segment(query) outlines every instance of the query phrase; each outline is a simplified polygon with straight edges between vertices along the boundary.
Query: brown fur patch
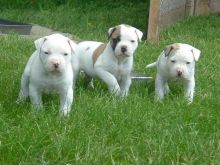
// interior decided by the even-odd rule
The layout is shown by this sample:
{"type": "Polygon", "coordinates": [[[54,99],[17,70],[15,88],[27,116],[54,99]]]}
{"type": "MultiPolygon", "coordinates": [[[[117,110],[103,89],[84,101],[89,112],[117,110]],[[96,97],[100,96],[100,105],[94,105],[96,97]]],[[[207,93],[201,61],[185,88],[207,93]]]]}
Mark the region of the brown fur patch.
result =
{"type": "Polygon", "coordinates": [[[175,43],[170,45],[169,45],[165,47],[164,52],[165,52],[165,56],[169,56],[169,54],[170,54],[172,50],[177,49],[179,48],[179,44],[175,43]]]}
{"type": "Polygon", "coordinates": [[[98,58],[103,52],[106,47],[106,44],[102,44],[98,47],[97,48],[94,52],[92,57],[93,59],[93,65],[94,65],[98,58]]]}
{"type": "Polygon", "coordinates": [[[121,29],[121,27],[120,26],[116,26],[116,28],[115,26],[112,32],[109,36],[109,38],[118,38],[116,37],[120,36],[121,31],[120,33],[121,29]]]}

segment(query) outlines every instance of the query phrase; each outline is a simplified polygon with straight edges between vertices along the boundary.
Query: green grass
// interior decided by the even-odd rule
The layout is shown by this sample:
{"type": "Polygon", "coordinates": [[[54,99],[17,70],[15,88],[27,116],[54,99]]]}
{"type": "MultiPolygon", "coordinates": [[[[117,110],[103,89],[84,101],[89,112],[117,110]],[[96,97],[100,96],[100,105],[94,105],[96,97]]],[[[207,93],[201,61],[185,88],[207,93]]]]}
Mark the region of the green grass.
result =
{"type": "Polygon", "coordinates": [[[141,30],[145,30],[146,25],[146,21],[148,17],[148,9],[149,1],[145,2],[144,0],[138,0],[137,4],[129,0],[114,1],[114,0],[109,1],[105,1],[97,0],[99,3],[85,1],[79,2],[75,0],[70,4],[67,4],[54,8],[48,10],[42,9],[43,10],[23,9],[24,10],[18,9],[2,9],[0,16],[3,18],[25,22],[29,22],[42,25],[59,31],[71,33],[75,35],[80,37],[80,39],[100,40],[101,39],[106,41],[107,37],[107,29],[118,24],[124,23],[129,24],[141,29],[141,30]]]}
{"type": "MultiPolygon", "coordinates": [[[[162,33],[160,41],[156,43],[141,42],[135,57],[135,70],[151,75],[155,75],[155,70],[146,70],[145,65],[157,59],[164,46],[174,42],[182,42],[191,44],[203,51],[196,67],[196,96],[192,105],[187,105],[183,98],[183,92],[181,86],[177,84],[171,84],[171,94],[161,103],[154,103],[154,82],[144,83],[133,82],[128,98],[121,100],[109,94],[104,84],[96,80],[94,90],[85,88],[81,79],[77,84],[74,104],[69,118],[63,118],[58,115],[58,97],[49,95],[44,96],[45,109],[39,112],[32,109],[29,101],[17,106],[15,102],[19,89],[20,78],[28,58],[34,50],[33,40],[20,38],[16,34],[0,38],[0,121],[0,164],[118,164],[194,164],[220,164],[220,122],[219,118],[220,114],[220,87],[220,60],[219,56],[220,48],[220,17],[216,16],[207,17],[192,17],[176,24],[162,33]]],[[[62,6],[58,7],[55,13],[50,10],[1,10],[0,17],[21,21],[38,23],[62,31],[71,33],[80,38],[106,41],[106,30],[114,24],[127,23],[145,30],[145,20],[146,10],[143,3],[134,8],[129,1],[127,5],[109,9],[103,5],[94,11],[87,6],[87,12],[71,12],[71,10],[80,11],[76,8],[66,9],[62,6]],[[115,11],[115,17],[108,18],[115,11]],[[127,10],[131,11],[139,13],[131,13],[127,10]]]]}

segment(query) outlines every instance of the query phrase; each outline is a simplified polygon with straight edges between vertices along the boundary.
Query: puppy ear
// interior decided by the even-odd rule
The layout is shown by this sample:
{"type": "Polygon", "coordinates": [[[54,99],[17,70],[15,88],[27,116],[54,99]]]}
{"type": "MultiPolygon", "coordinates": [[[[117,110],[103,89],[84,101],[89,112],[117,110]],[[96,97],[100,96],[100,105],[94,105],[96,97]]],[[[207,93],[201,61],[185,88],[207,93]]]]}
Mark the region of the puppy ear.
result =
{"type": "Polygon", "coordinates": [[[109,28],[108,33],[108,39],[111,38],[112,34],[114,33],[117,28],[115,27],[111,27],[113,28],[109,28]]]}
{"type": "Polygon", "coordinates": [[[172,50],[177,49],[179,48],[178,44],[173,44],[166,46],[164,50],[165,56],[166,57],[170,55],[168,54],[170,54],[172,50]]]}
{"type": "Polygon", "coordinates": [[[43,44],[47,39],[46,37],[42,37],[44,38],[40,38],[34,41],[35,46],[37,50],[40,50],[43,44]]]}
{"type": "Polygon", "coordinates": [[[141,42],[141,41],[143,34],[140,30],[135,28],[135,32],[137,36],[139,42],[141,42]]]}
{"type": "Polygon", "coordinates": [[[195,61],[199,61],[198,60],[200,56],[201,52],[199,49],[193,47],[193,49],[191,49],[191,51],[193,55],[195,61]]]}
{"type": "Polygon", "coordinates": [[[68,40],[68,44],[69,44],[73,54],[74,53],[76,52],[76,48],[77,46],[75,42],[69,39],[68,40]]]}

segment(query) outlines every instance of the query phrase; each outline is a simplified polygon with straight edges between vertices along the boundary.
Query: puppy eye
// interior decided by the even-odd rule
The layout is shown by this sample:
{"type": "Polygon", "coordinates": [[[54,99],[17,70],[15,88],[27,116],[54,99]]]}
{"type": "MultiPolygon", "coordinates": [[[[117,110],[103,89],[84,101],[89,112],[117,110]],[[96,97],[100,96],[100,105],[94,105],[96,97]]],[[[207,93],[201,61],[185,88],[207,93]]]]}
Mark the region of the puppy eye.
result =
{"type": "Polygon", "coordinates": [[[120,40],[120,36],[116,37],[118,38],[114,38],[115,42],[119,42],[120,40]]]}
{"type": "Polygon", "coordinates": [[[48,55],[50,53],[46,51],[43,53],[48,55]]]}
{"type": "Polygon", "coordinates": [[[172,64],[173,63],[177,62],[175,60],[171,60],[172,64]]]}
{"type": "Polygon", "coordinates": [[[64,53],[64,56],[67,56],[68,54],[69,53],[64,53]]]}
{"type": "Polygon", "coordinates": [[[133,43],[136,41],[134,40],[129,41],[132,43],[133,43]]]}
{"type": "Polygon", "coordinates": [[[114,43],[117,43],[118,41],[117,37],[116,39],[115,37],[113,40],[114,43]]]}
{"type": "Polygon", "coordinates": [[[190,62],[186,62],[186,64],[190,64],[190,62]]]}

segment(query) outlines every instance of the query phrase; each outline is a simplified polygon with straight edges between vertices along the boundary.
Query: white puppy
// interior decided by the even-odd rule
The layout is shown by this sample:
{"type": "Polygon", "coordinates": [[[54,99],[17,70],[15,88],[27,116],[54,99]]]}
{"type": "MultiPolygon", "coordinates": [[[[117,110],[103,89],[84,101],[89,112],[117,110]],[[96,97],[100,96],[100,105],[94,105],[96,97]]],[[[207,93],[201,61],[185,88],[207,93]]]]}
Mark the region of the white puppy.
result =
{"type": "Polygon", "coordinates": [[[131,26],[122,24],[111,28],[108,31],[110,41],[106,44],[99,42],[89,41],[79,42],[77,52],[76,54],[79,62],[79,68],[85,72],[89,77],[97,77],[104,81],[108,86],[111,93],[115,93],[116,95],[125,96],[128,94],[129,88],[131,83],[131,79],[130,74],[132,69],[133,63],[133,55],[135,51],[138,46],[138,42],[141,40],[143,33],[139,30],[131,26]]]}
{"type": "Polygon", "coordinates": [[[74,42],[60,34],[52,34],[52,35],[41,38],[35,41],[36,50],[29,59],[28,61],[21,79],[21,87],[18,99],[18,102],[25,100],[29,95],[34,108],[38,109],[42,108],[42,92],[57,92],[60,96],[60,110],[63,115],[68,115],[70,110],[73,99],[74,75],[71,62],[73,54],[75,51],[76,45],[74,42]]]}
{"type": "Polygon", "coordinates": [[[195,62],[199,59],[201,51],[191,46],[191,45],[179,43],[174,43],[176,44],[168,45],[160,55],[157,61],[157,62],[147,65],[147,69],[152,67],[157,66],[157,73],[155,82],[156,100],[162,100],[164,97],[169,91],[169,87],[167,81],[170,80],[183,80],[184,82],[185,92],[185,96],[190,103],[193,101],[194,90],[195,86],[195,80],[194,76],[195,70],[195,62]]]}

